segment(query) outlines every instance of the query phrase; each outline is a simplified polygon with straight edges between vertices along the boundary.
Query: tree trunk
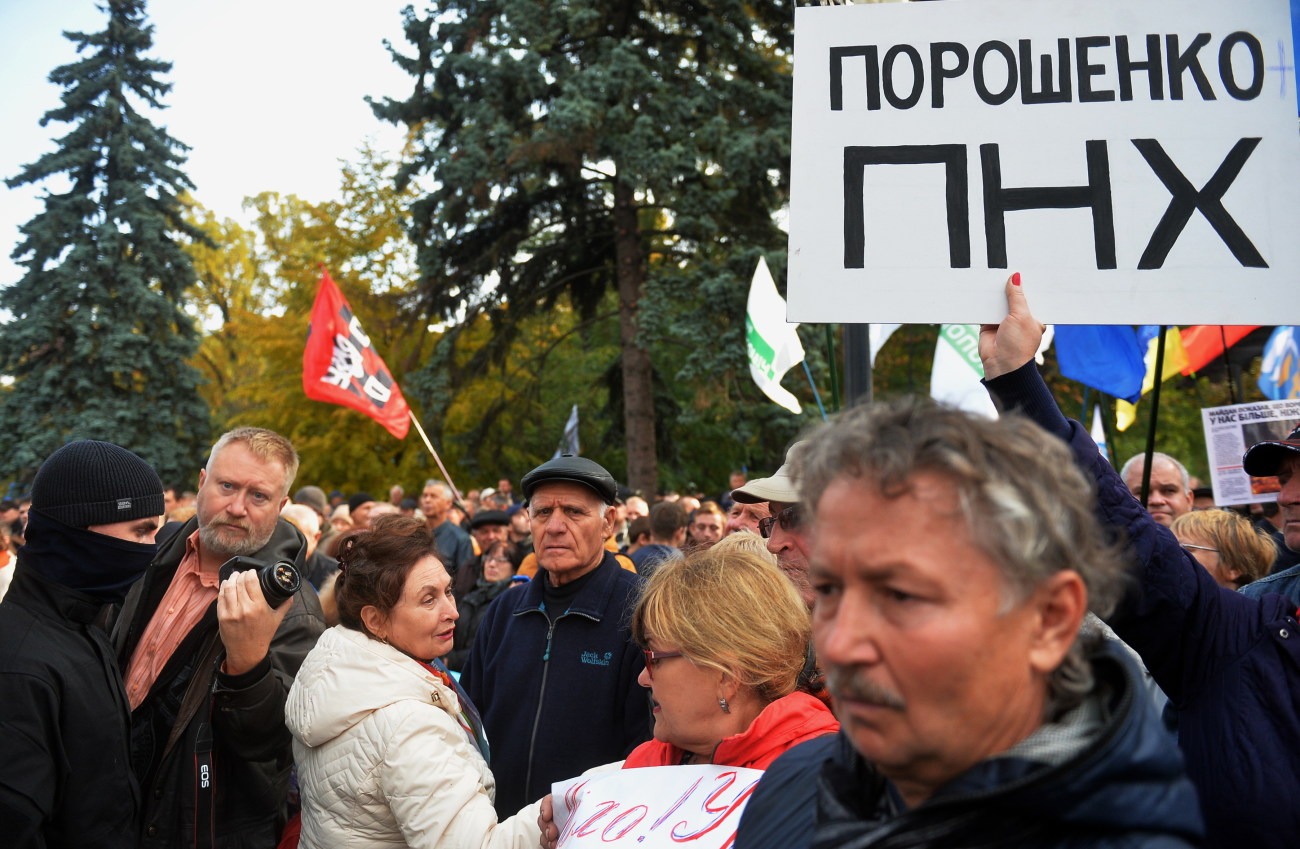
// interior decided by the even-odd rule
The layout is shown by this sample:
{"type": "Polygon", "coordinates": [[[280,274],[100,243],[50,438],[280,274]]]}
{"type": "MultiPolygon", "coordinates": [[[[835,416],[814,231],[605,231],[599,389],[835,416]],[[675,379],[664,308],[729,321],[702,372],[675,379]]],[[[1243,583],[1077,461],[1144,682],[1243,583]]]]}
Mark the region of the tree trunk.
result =
{"type": "Polygon", "coordinates": [[[651,498],[657,489],[657,467],[652,375],[649,355],[638,340],[638,318],[639,300],[645,276],[634,190],[622,181],[616,181],[614,188],[614,215],[624,398],[624,419],[627,459],[627,480],[631,488],[651,498]]]}

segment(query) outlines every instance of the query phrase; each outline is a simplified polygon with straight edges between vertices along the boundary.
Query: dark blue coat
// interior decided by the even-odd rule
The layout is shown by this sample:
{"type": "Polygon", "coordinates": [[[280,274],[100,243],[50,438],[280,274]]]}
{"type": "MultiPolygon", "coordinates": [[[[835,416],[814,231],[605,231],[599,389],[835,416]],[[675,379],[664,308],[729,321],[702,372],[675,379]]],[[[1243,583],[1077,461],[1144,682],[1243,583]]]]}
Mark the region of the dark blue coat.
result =
{"type": "Polygon", "coordinates": [[[1222,587],[1180,546],[1170,531],[1150,518],[1078,423],[1064,419],[1033,363],[987,383],[1000,409],[1017,409],[1071,445],[1078,465],[1098,483],[1098,513],[1103,523],[1122,533],[1131,553],[1136,584],[1110,622],[1117,634],[1137,651],[1179,715],[1179,744],[1186,757],[1188,774],[1198,788],[1210,847],[1291,847],[1300,831],[1300,636],[1293,604],[1278,594],[1255,599],[1222,587]]]}
{"type": "Polygon", "coordinates": [[[650,716],[647,691],[636,682],[645,662],[628,629],[630,613],[643,580],[620,566],[612,553],[608,553],[570,605],[552,624],[543,607],[543,576],[505,591],[491,603],[479,627],[461,681],[482,717],[491,750],[491,765],[496,782],[496,809],[503,819],[549,793],[552,783],[577,776],[589,768],[623,759],[632,749],[649,738],[650,716]]]}
{"type": "Polygon", "coordinates": [[[1184,774],[1182,759],[1137,682],[1137,671],[1117,647],[1107,644],[1097,648],[1091,658],[1099,696],[1106,708],[1105,722],[1081,751],[1055,767],[1006,756],[984,761],[950,782],[924,803],[906,811],[892,798],[885,779],[860,757],[842,732],[791,749],[770,767],[745,808],[734,849],[800,849],[817,846],[959,849],[966,847],[1145,847],[1197,847],[1201,830],[1194,790],[1184,774]]]}

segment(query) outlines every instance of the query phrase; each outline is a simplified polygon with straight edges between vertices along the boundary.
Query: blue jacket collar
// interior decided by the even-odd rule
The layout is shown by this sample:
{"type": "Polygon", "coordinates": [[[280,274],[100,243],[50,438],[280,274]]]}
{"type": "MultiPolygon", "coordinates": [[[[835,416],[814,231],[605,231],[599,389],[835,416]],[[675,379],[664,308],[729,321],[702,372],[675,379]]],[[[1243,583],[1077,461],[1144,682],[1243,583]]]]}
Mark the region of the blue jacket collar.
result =
{"type": "MultiPolygon", "coordinates": [[[[563,614],[576,613],[600,622],[612,602],[611,598],[616,588],[618,573],[623,570],[613,553],[606,550],[601,562],[591,574],[591,580],[578,594],[563,614]]],[[[543,570],[539,567],[538,574],[517,593],[512,615],[518,615],[528,611],[541,609],[543,601],[543,570]]]]}

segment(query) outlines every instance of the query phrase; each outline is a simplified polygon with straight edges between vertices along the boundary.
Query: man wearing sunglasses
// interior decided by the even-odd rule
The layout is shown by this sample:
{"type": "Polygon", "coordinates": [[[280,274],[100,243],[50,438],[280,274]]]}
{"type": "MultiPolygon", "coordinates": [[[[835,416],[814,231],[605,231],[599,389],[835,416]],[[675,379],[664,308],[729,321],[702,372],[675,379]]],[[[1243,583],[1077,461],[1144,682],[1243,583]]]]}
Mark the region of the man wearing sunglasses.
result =
{"type": "Polygon", "coordinates": [[[800,443],[794,443],[787,452],[786,461],[771,477],[751,481],[731,492],[734,501],[744,504],[767,504],[770,515],[758,521],[758,531],[767,541],[767,549],[777,557],[780,568],[792,582],[807,606],[811,609],[814,597],[808,577],[811,536],[801,511],[798,493],[789,475],[789,457],[800,443]]]}

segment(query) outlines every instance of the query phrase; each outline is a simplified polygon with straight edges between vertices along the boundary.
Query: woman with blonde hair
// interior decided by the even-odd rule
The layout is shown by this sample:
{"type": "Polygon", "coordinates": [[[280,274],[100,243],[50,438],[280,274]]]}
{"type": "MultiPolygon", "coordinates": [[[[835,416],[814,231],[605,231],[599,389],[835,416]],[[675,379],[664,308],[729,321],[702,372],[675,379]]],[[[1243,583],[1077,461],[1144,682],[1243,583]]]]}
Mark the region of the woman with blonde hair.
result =
{"type": "MultiPolygon", "coordinates": [[[[757,534],[736,533],[705,549],[664,562],[647,581],[632,615],[632,638],[643,648],[646,664],[637,681],[649,690],[654,720],[653,739],[635,748],[623,763],[622,769],[698,764],[764,769],[789,748],[840,729],[825,702],[796,688],[806,662],[811,629],[807,608],[757,534]]],[[[556,847],[558,833],[549,796],[542,800],[538,822],[544,849],[556,847]]]]}
{"type": "Polygon", "coordinates": [[[632,616],[632,636],[645,652],[646,666],[638,681],[650,691],[654,720],[653,739],[632,751],[623,768],[706,763],[763,769],[788,748],[839,728],[825,703],[795,688],[806,658],[811,626],[807,611],[795,589],[766,552],[719,544],[681,559],[665,562],[647,582],[632,616]]]}
{"type": "Polygon", "coordinates": [[[1231,511],[1212,509],[1187,513],[1177,518],[1171,525],[1171,530],[1180,543],[1209,573],[1219,585],[1235,590],[1268,574],[1277,553],[1275,542],[1243,517],[1231,511]]]}

